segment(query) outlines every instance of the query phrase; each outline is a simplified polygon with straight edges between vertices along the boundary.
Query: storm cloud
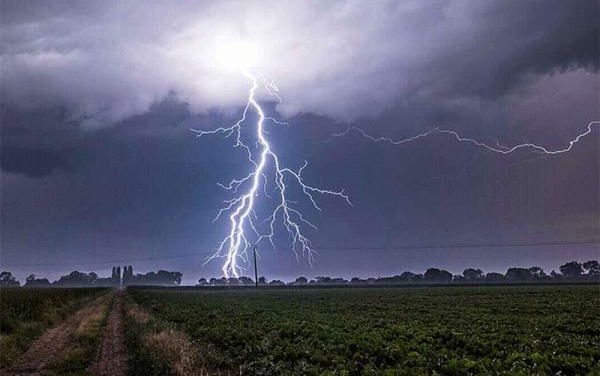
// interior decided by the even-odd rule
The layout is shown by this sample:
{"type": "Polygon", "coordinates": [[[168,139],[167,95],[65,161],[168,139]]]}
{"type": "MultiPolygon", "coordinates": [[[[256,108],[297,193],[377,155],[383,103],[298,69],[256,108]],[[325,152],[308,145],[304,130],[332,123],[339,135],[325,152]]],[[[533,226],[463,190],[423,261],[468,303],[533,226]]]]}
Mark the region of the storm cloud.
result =
{"type": "Polygon", "coordinates": [[[231,149],[231,140],[194,138],[189,128],[209,129],[236,120],[246,99],[248,83],[244,76],[222,66],[214,56],[222,38],[249,41],[261,47],[253,72],[275,81],[284,102],[260,92],[267,113],[287,120],[291,126],[268,129],[284,163],[294,168],[309,160],[305,179],[322,187],[345,188],[356,206],[325,200],[323,213],[308,213],[321,230],[309,235],[323,250],[314,269],[296,261],[283,242],[281,249],[265,252],[264,271],[280,279],[300,273],[379,274],[431,266],[459,268],[468,263],[485,268],[500,268],[520,262],[555,266],[566,257],[597,255],[598,245],[535,248],[419,250],[377,255],[343,248],[415,245],[551,243],[598,239],[600,231],[600,169],[598,135],[596,131],[565,156],[548,157],[527,153],[501,157],[437,136],[398,148],[373,144],[355,135],[326,142],[330,135],[355,124],[378,136],[407,137],[439,125],[491,143],[535,142],[550,148],[562,148],[591,121],[600,119],[599,1],[200,1],[164,2],[118,1],[0,1],[0,79],[2,263],[23,265],[22,274],[38,264],[41,273],[63,271],[71,263],[97,269],[112,261],[157,258],[163,261],[141,263],[148,268],[173,266],[187,273],[219,274],[219,264],[200,265],[222,235],[222,224],[210,222],[228,195],[215,185],[247,172],[245,156],[231,149]]]}
{"type": "Polygon", "coordinates": [[[8,104],[27,106],[66,105],[72,118],[84,116],[89,127],[108,125],[145,110],[173,90],[197,112],[242,105],[246,83],[241,76],[223,73],[214,58],[215,40],[223,37],[250,41],[260,46],[260,55],[254,71],[276,81],[286,99],[277,109],[288,117],[300,113],[312,113],[345,120],[374,116],[403,99],[434,98],[449,102],[461,98],[494,98],[502,95],[531,75],[581,68],[597,72],[599,51],[598,2],[584,1],[488,1],[466,2],[442,1],[395,1],[293,2],[265,1],[184,2],[175,7],[166,2],[36,2],[2,1],[2,98],[8,104]]]}

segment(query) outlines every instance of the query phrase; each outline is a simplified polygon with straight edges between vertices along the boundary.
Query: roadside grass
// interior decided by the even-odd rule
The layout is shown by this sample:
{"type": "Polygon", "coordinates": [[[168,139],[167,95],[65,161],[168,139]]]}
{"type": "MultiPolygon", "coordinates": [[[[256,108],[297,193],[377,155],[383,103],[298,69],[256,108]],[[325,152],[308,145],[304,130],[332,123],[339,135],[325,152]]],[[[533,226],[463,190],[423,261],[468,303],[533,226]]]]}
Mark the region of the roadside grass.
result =
{"type": "Polygon", "coordinates": [[[62,352],[61,357],[48,366],[47,375],[89,375],[88,368],[92,361],[98,358],[99,344],[103,329],[105,327],[111,307],[114,303],[114,293],[110,296],[106,296],[105,300],[94,309],[93,313],[86,317],[77,327],[66,349],[62,352]]]}
{"type": "Polygon", "coordinates": [[[72,289],[68,288],[54,289],[19,288],[2,288],[0,292],[0,368],[7,368],[14,363],[25,350],[30,346],[33,341],[47,330],[63,321],[70,315],[102,294],[106,293],[108,289],[92,289],[84,288],[72,289]]]}
{"type": "Polygon", "coordinates": [[[177,330],[170,323],[157,319],[127,297],[126,302],[126,342],[129,354],[128,369],[128,375],[142,375],[155,376],[164,375],[187,376],[203,376],[208,374],[204,365],[205,360],[195,343],[191,341],[187,334],[177,330]]]}

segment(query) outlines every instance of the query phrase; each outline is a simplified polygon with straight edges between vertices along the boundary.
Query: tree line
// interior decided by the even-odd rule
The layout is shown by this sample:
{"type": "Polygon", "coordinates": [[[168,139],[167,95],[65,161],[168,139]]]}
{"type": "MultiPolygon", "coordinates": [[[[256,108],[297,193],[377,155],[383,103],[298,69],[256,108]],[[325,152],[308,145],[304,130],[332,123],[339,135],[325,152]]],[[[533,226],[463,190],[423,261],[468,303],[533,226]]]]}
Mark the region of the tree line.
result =
{"type": "MultiPolygon", "coordinates": [[[[29,275],[25,281],[24,287],[122,287],[132,285],[173,286],[177,286],[181,284],[182,273],[163,270],[156,272],[150,272],[143,274],[134,274],[133,268],[130,264],[129,266],[123,266],[122,270],[120,266],[114,266],[110,277],[100,277],[94,272],[89,273],[74,271],[52,282],[45,278],[37,278],[35,274],[29,275]]],[[[7,287],[16,287],[20,286],[20,282],[13,276],[11,272],[3,271],[0,275],[0,286],[7,287]]]]}
{"type": "MultiPolygon", "coordinates": [[[[357,277],[349,279],[337,278],[326,276],[320,276],[310,279],[302,276],[297,278],[292,282],[286,283],[280,280],[267,281],[266,277],[260,277],[258,284],[264,286],[276,286],[333,285],[385,285],[418,284],[484,283],[523,283],[573,281],[595,281],[600,282],[600,264],[596,259],[581,263],[576,261],[567,262],[559,267],[559,272],[553,271],[548,275],[541,267],[533,266],[528,268],[518,267],[509,268],[505,274],[495,272],[485,273],[480,269],[470,268],[465,269],[462,274],[454,275],[445,269],[429,268],[423,273],[415,273],[407,271],[395,276],[362,279],[357,277]]],[[[253,279],[249,277],[231,278],[202,278],[198,280],[197,286],[246,286],[255,284],[253,279]]]]}
{"type": "MultiPolygon", "coordinates": [[[[302,276],[289,283],[277,279],[269,281],[264,277],[259,278],[258,285],[266,286],[339,285],[378,285],[416,284],[487,283],[517,283],[591,281],[600,282],[600,264],[597,259],[584,262],[570,261],[560,266],[558,272],[554,270],[547,274],[540,266],[525,267],[511,267],[504,274],[495,272],[486,273],[480,269],[472,268],[465,269],[462,274],[454,275],[445,269],[429,268],[423,273],[415,273],[407,271],[395,276],[362,279],[358,277],[348,279],[325,276],[318,276],[311,280],[302,276]]],[[[26,278],[24,287],[121,287],[134,285],[141,286],[180,286],[183,273],[163,270],[141,274],[134,274],[133,267],[129,265],[122,268],[118,266],[112,268],[112,273],[110,277],[102,278],[93,272],[89,273],[74,271],[67,275],[61,276],[58,280],[51,282],[46,278],[37,278],[33,273],[26,278]]],[[[197,286],[248,286],[256,284],[252,278],[246,276],[237,278],[202,278],[198,280],[197,286]]],[[[9,271],[3,271],[0,275],[0,287],[20,287],[20,283],[9,271]]]]}

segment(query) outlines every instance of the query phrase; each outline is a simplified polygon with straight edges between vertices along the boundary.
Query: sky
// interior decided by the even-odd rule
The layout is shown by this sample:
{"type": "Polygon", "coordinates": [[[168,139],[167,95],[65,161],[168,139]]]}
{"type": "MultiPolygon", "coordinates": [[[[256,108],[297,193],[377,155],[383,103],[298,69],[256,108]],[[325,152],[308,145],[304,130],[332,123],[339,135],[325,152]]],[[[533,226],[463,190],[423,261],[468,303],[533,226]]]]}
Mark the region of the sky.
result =
{"type": "MultiPolygon", "coordinates": [[[[296,190],[289,191],[296,205],[319,230],[305,229],[318,252],[312,267],[305,258],[296,259],[281,227],[274,248],[260,244],[259,270],[268,278],[292,279],[298,276],[383,276],[441,266],[457,274],[471,265],[489,271],[505,271],[507,267],[540,265],[549,272],[568,260],[600,259],[600,131],[597,127],[567,153],[551,156],[524,150],[502,156],[439,134],[398,146],[374,143],[355,133],[332,139],[331,135],[355,125],[378,137],[407,138],[440,126],[493,145],[532,142],[550,149],[562,149],[600,115],[600,2],[596,1],[183,1],[179,2],[103,1],[0,1],[0,99],[1,235],[0,266],[22,278],[30,273],[52,278],[75,269],[109,274],[112,265],[132,264],[137,273],[160,268],[183,271],[185,284],[221,274],[222,259],[203,264],[229,230],[227,220],[211,222],[231,194],[216,185],[247,174],[251,166],[233,140],[217,136],[196,138],[189,128],[208,130],[237,122],[247,99],[250,83],[231,61],[244,61],[251,73],[277,85],[281,103],[261,88],[256,95],[268,115],[287,122],[288,126],[267,125],[269,140],[285,165],[296,170],[307,160],[304,180],[319,187],[345,190],[353,205],[333,197],[318,197],[322,211],[315,210],[296,190]],[[223,58],[222,46],[238,46],[237,50],[223,58]]],[[[243,128],[251,130],[257,116],[251,112],[243,128]]],[[[257,205],[260,213],[267,211],[269,201],[263,197],[257,205]]]]}

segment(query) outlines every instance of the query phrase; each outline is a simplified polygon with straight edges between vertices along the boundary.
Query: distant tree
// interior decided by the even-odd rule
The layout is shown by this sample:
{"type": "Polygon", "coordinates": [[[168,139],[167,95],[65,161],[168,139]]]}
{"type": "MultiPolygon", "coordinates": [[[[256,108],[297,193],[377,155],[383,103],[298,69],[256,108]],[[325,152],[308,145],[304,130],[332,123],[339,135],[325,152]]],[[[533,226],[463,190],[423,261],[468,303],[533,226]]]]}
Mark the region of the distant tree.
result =
{"type": "Polygon", "coordinates": [[[248,286],[254,285],[254,281],[252,278],[245,276],[241,276],[243,277],[239,277],[239,281],[241,285],[248,286]]]}
{"type": "Polygon", "coordinates": [[[108,277],[106,278],[97,278],[94,282],[94,286],[97,287],[116,287],[114,279],[112,277],[108,277]]]}
{"type": "Polygon", "coordinates": [[[261,285],[267,285],[267,280],[264,276],[260,276],[262,277],[259,277],[258,284],[261,285]]]}
{"type": "Polygon", "coordinates": [[[122,281],[121,270],[120,266],[117,266],[116,268],[116,272],[115,274],[117,278],[116,282],[116,286],[121,287],[122,285],[122,281]]]}
{"type": "Polygon", "coordinates": [[[283,281],[279,280],[273,280],[268,284],[271,286],[283,286],[286,284],[283,281]]]}
{"type": "Polygon", "coordinates": [[[358,277],[352,277],[350,281],[351,284],[365,284],[367,281],[358,277]]]}
{"type": "Polygon", "coordinates": [[[205,279],[207,278],[200,278],[198,281],[197,287],[198,286],[206,286],[210,283],[205,279]]]}
{"type": "Polygon", "coordinates": [[[161,270],[159,270],[158,275],[160,280],[166,285],[175,286],[179,286],[181,283],[183,273],[179,272],[173,272],[161,270]]]}
{"type": "Polygon", "coordinates": [[[454,275],[452,279],[452,282],[456,282],[460,283],[461,282],[465,282],[466,280],[466,278],[462,275],[454,275]]]}
{"type": "Polygon", "coordinates": [[[210,285],[213,286],[225,286],[227,282],[226,278],[224,277],[222,277],[218,279],[216,278],[211,278],[209,282],[210,285]]]}
{"type": "Polygon", "coordinates": [[[123,270],[121,278],[122,284],[123,286],[127,286],[131,284],[133,284],[133,275],[130,276],[129,274],[129,270],[128,266],[123,266],[123,270]]]}
{"type": "Polygon", "coordinates": [[[444,283],[448,283],[452,281],[452,277],[453,277],[451,273],[445,270],[441,270],[436,268],[429,268],[424,275],[424,280],[429,282],[444,283]]]}
{"type": "Polygon", "coordinates": [[[408,282],[408,283],[416,281],[415,280],[416,274],[409,271],[404,271],[400,276],[400,280],[403,282],[408,282]]]}
{"type": "Polygon", "coordinates": [[[94,273],[89,274],[84,272],[74,271],[69,274],[61,276],[57,281],[53,282],[53,285],[64,287],[90,287],[94,286],[95,280],[97,279],[97,275],[94,273]]]}
{"type": "Polygon", "coordinates": [[[554,270],[552,270],[550,276],[551,279],[555,280],[559,280],[563,278],[563,275],[561,273],[557,272],[554,270]]]}
{"type": "Polygon", "coordinates": [[[135,278],[132,265],[129,265],[127,269],[127,279],[130,284],[135,282],[135,278]]]}
{"type": "Polygon", "coordinates": [[[331,279],[331,283],[334,284],[338,285],[347,284],[348,282],[349,281],[345,279],[340,277],[335,278],[331,279]]]}
{"type": "Polygon", "coordinates": [[[479,280],[483,279],[484,275],[483,271],[480,269],[468,268],[463,271],[464,280],[469,281],[479,281],[479,280]]]}
{"type": "MultiPolygon", "coordinates": [[[[164,270],[160,270],[157,272],[149,272],[145,274],[138,274],[133,277],[129,276],[130,284],[138,285],[155,286],[177,286],[181,284],[182,273],[178,272],[173,272],[164,270]]],[[[133,270],[128,268],[131,272],[133,270]]]]}
{"type": "Polygon", "coordinates": [[[583,268],[587,270],[587,275],[592,276],[599,276],[600,274],[600,265],[599,261],[595,260],[589,260],[591,261],[587,261],[582,264],[583,268]]]}
{"type": "Polygon", "coordinates": [[[120,277],[117,273],[117,269],[114,265],[112,268],[111,278],[110,279],[111,281],[110,285],[117,287],[120,285],[120,277]]]}
{"type": "Polygon", "coordinates": [[[239,279],[235,277],[231,277],[227,279],[227,285],[230,286],[240,286],[241,284],[239,279]]]}
{"type": "Polygon", "coordinates": [[[315,277],[316,283],[316,284],[327,285],[336,284],[334,285],[341,284],[346,284],[349,282],[343,278],[337,277],[338,278],[333,278],[326,276],[317,276],[319,277],[315,277]]]}
{"type": "Polygon", "coordinates": [[[571,261],[560,266],[559,268],[561,272],[565,277],[565,278],[572,279],[580,278],[583,273],[583,268],[581,263],[575,261],[571,261]]]}
{"type": "Polygon", "coordinates": [[[297,278],[296,279],[293,283],[295,285],[306,285],[308,282],[307,278],[302,276],[301,276],[297,278]]]}
{"type": "Polygon", "coordinates": [[[11,272],[7,271],[2,271],[0,274],[0,286],[3,287],[16,287],[20,286],[20,284],[18,280],[13,276],[11,272]]]}
{"type": "Polygon", "coordinates": [[[546,278],[547,276],[542,268],[537,266],[533,266],[528,269],[532,279],[536,280],[540,280],[546,278]]]}
{"type": "Polygon", "coordinates": [[[488,282],[500,282],[505,280],[505,276],[503,274],[495,272],[490,272],[485,275],[485,281],[488,282]]]}
{"type": "Polygon", "coordinates": [[[39,279],[37,279],[35,274],[31,274],[26,278],[26,282],[24,286],[25,287],[50,287],[51,284],[47,278],[39,279]]]}
{"type": "Polygon", "coordinates": [[[528,268],[513,267],[508,269],[505,276],[506,280],[514,282],[530,281],[532,278],[532,276],[528,268]]]}
{"type": "Polygon", "coordinates": [[[317,284],[330,284],[332,280],[331,277],[325,276],[316,276],[315,279],[317,284]]]}
{"type": "Polygon", "coordinates": [[[396,276],[386,277],[378,277],[375,283],[383,285],[394,285],[399,284],[403,282],[400,275],[394,275],[396,276]]]}

